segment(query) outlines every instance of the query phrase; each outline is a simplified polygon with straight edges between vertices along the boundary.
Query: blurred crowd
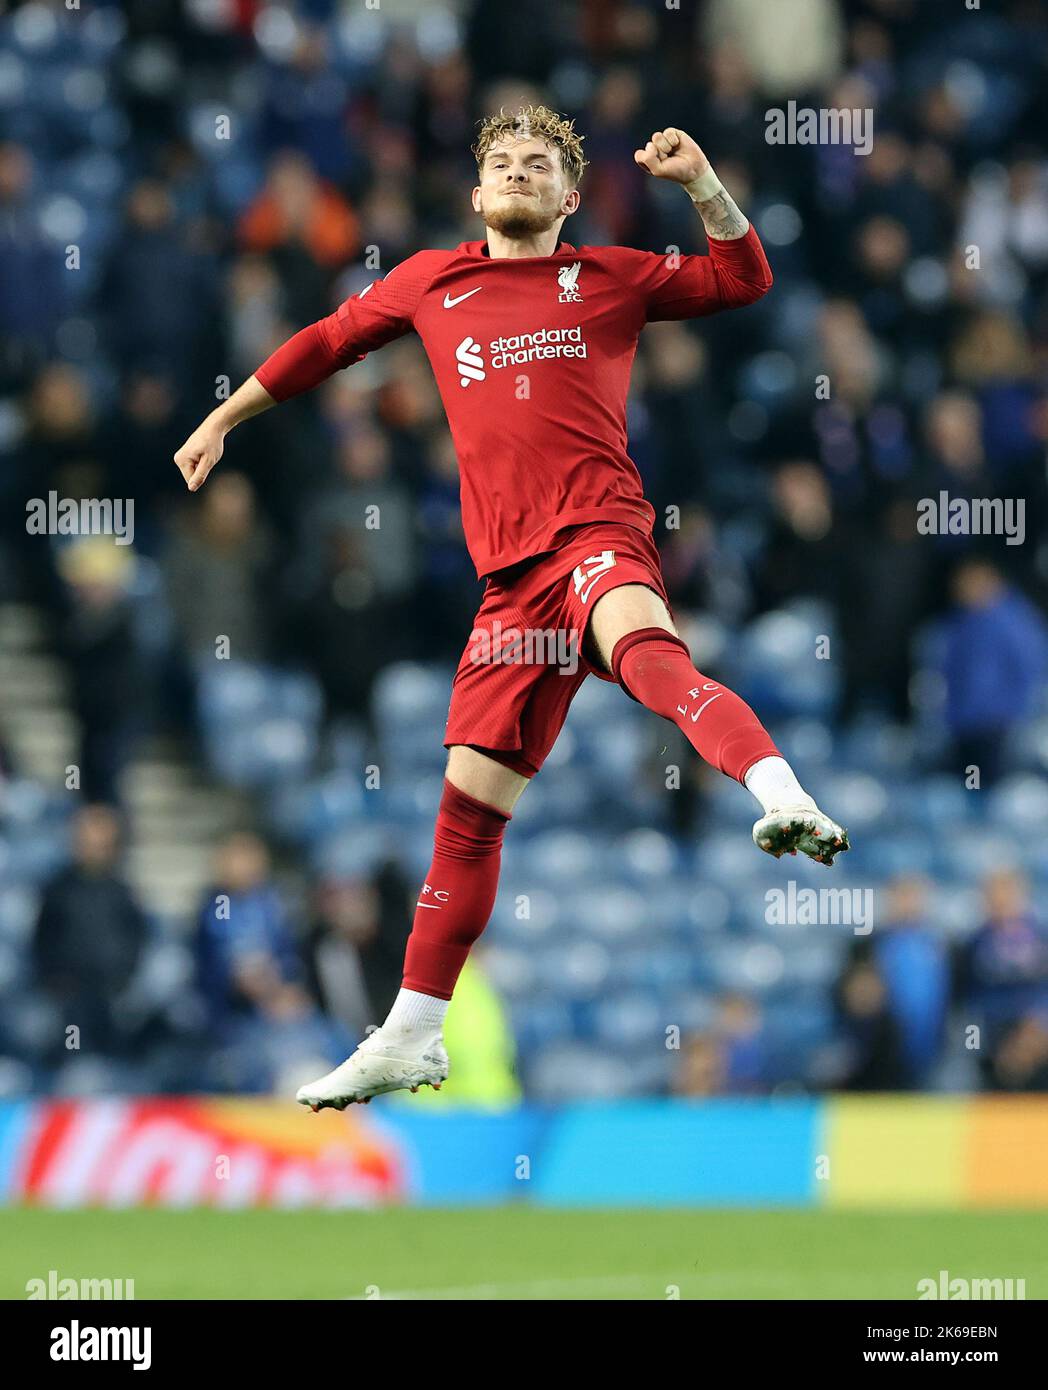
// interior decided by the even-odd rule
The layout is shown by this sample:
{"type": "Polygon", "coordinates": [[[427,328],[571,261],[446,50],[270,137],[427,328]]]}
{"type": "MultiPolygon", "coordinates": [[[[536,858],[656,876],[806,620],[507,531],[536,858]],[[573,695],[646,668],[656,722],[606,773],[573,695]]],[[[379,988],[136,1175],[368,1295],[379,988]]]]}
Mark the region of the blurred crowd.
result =
{"type": "MultiPolygon", "coordinates": [[[[155,934],[125,880],[120,815],[110,806],[89,803],[74,816],[70,861],[45,884],[28,944],[40,1009],[32,1052],[38,1078],[61,1076],[64,1065],[74,1063],[64,1081],[77,1089],[95,1090],[97,1077],[136,1089],[262,1092],[288,1088],[305,1060],[343,1057],[388,1011],[400,986],[406,931],[416,891],[394,859],[384,861],[369,875],[316,881],[304,900],[296,900],[279,881],[264,838],[245,830],[230,833],[215,850],[212,881],[189,928],[179,987],[158,997],[143,977],[150,954],[156,967],[155,934]]],[[[512,1044],[501,1003],[474,962],[464,974],[448,1036],[462,1039],[455,1094],[489,1103],[517,1097],[512,1044]]],[[[0,1056],[11,1041],[0,1023],[0,1056]]]]}
{"type": "MultiPolygon", "coordinates": [[[[37,605],[72,676],[84,800],[69,863],[46,887],[32,941],[42,989],[100,1012],[131,988],[144,924],[116,869],[122,774],[143,738],[162,730],[196,746],[198,673],[221,633],[237,660],[308,671],[323,691],[325,723],[372,724],[374,683],[393,662],[457,660],[481,591],[461,541],[455,458],[434,384],[417,340],[405,339],[231,435],[221,467],[199,496],[188,499],[170,457],[195,424],[283,340],[416,250],[479,237],[469,203],[474,123],[488,111],[540,99],[575,116],[589,161],[570,241],[700,251],[704,240],[688,200],[640,175],[631,154],[653,128],[675,123],[694,134],[761,235],[776,276],[774,293],[742,314],[650,326],[641,338],[629,408],[630,447],[654,506],[669,591],[683,620],[737,635],[785,605],[816,598],[832,615],[837,687],[827,726],[839,731],[871,717],[910,729],[937,725],[925,765],[990,787],[1018,766],[1013,734],[1042,712],[1048,670],[1045,344],[1048,331],[1048,19],[1034,0],[971,8],[938,0],[714,0],[672,8],[624,0],[471,0],[367,7],[326,0],[95,4],[87,11],[31,0],[0,17],[0,601],[37,605]],[[26,534],[25,502],[58,497],[134,499],[133,546],[26,534]],[[767,111],[796,107],[873,110],[872,149],[767,142],[767,111]],[[920,531],[918,502],[949,498],[1024,500],[1024,540],[920,531]],[[366,528],[368,505],[381,507],[381,531],[366,528]]],[[[396,988],[410,883],[394,862],[365,880],[306,885],[312,931],[304,934],[272,887],[265,843],[247,830],[227,842],[196,935],[198,1033],[224,1037],[209,1084],[253,1087],[252,1059],[296,1029],[333,1053],[396,988]],[[213,916],[223,892],[241,905],[229,919],[213,916]]],[[[980,1055],[986,1085],[1025,1088],[1048,1080],[1048,949],[1022,877],[1006,870],[986,883],[985,925],[952,955],[922,922],[927,883],[907,876],[890,885],[891,925],[848,959],[834,998],[847,1058],[833,1084],[889,1088],[927,1084],[950,1000],[975,999],[990,1041],[980,1055]]],[[[715,1027],[688,1042],[676,1084],[690,1093],[760,1086],[760,1007],[726,995],[715,1027]]],[[[106,1047],[134,1052],[154,1022],[128,1005],[123,1032],[98,1017],[106,1047]]]]}
{"type": "MultiPolygon", "coordinates": [[[[877,1092],[933,1088],[946,1058],[948,1021],[979,1020],[961,1024],[964,1045],[976,1061],[981,1085],[989,1090],[1023,1092],[1048,1090],[1048,933],[1034,910],[1028,880],[1017,870],[1003,866],[985,878],[981,921],[959,946],[947,944],[928,910],[932,884],[917,876],[901,875],[886,886],[884,910],[875,933],[858,939],[849,952],[833,993],[838,1037],[824,1059],[823,1083],[833,1089],[877,1092]]],[[[770,1089],[764,1022],[759,1002],[740,993],[722,997],[710,1029],[689,1036],[674,1083],[675,1093],[691,1096],[761,1092],[770,1089]]]]}
{"type": "MultiPolygon", "coordinates": [[[[412,886],[393,859],[354,879],[317,882],[306,901],[294,906],[277,881],[266,845],[257,834],[235,831],[217,848],[213,878],[189,935],[188,969],[179,991],[160,1008],[139,985],[138,970],[147,951],[149,928],[120,871],[120,822],[112,808],[92,804],[76,816],[71,861],[47,883],[30,941],[35,977],[52,1020],[38,1058],[44,1070],[57,1068],[89,1038],[89,1054],[140,1080],[133,1059],[148,1057],[149,1084],[162,1089],[265,1091],[286,1084],[291,1060],[340,1055],[386,1014],[399,986],[412,886]],[[60,1021],[77,1019],[74,1039],[60,1021]]],[[[1021,871],[1003,865],[986,876],[976,928],[956,943],[945,940],[930,909],[931,882],[915,874],[899,874],[881,890],[876,931],[854,937],[833,989],[834,1027],[811,1076],[786,1078],[843,1090],[902,1091],[934,1087],[948,1058],[947,1023],[959,1030],[985,1089],[1016,1092],[1048,1090],[1048,932],[1033,905],[1030,884],[1021,871]]],[[[760,1001],[740,991],[713,998],[708,1026],[684,1036],[669,1084],[675,1094],[690,1096],[766,1092],[778,1081],[760,1001]]],[[[512,1042],[502,1003],[485,979],[481,947],[457,994],[453,1030],[463,1038],[455,1095],[492,1104],[516,1096],[512,1042]]]]}

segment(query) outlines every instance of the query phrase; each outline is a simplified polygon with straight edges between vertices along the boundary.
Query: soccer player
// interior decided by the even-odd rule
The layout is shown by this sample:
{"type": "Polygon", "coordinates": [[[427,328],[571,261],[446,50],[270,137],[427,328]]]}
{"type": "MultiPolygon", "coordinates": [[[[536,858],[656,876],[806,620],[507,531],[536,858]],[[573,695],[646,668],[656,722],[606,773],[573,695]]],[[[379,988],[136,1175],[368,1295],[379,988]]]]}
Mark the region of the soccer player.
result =
{"type": "Polygon", "coordinates": [[[541,105],[484,120],[474,149],[479,173],[471,204],[485,225],[486,237],[448,250],[422,250],[284,344],[194,432],[174,457],[191,492],[199,489],[219,459],[228,430],[413,330],[423,341],[445,408],[460,467],[462,516],[469,552],[486,587],[473,632],[455,675],[444,742],[449,752],[430,869],[420,892],[400,992],[385,1022],[341,1066],[297,1092],[303,1105],[338,1108],[391,1090],[441,1084],[448,1073],[442,1023],[459,974],[494,905],[504,830],[527,781],[539,771],[561,729],[573,696],[589,673],[620,684],[630,697],[677,725],[702,758],[747,787],[763,808],[752,835],[759,848],[776,856],[799,851],[828,866],[849,845],[845,831],[816,807],[751,709],[732,691],[697,670],[674,624],[652,535],[655,516],[626,448],[625,398],[639,334],[648,321],[693,318],[751,304],[771,289],[772,276],[759,239],[692,138],[677,127],[656,131],[634,159],[649,175],[680,185],[706,229],[709,255],[662,255],[618,247],[574,247],[561,237],[564,221],[578,210],[585,159],[574,124],[541,105]],[[535,660],[540,635],[571,635],[577,643],[569,662],[559,641],[535,660]]]}

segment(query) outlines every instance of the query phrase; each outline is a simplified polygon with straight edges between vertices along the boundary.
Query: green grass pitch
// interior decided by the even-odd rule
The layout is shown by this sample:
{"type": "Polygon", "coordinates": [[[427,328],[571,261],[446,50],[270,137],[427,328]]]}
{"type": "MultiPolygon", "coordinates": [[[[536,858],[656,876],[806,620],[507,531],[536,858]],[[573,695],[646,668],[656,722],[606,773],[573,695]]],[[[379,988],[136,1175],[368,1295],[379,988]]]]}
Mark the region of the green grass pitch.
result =
{"type": "Polygon", "coordinates": [[[135,1279],[135,1298],[360,1299],[368,1298],[525,1299],[914,1299],[918,1280],[947,1269],[952,1277],[1026,1279],[1026,1299],[1048,1298],[1048,1212],[904,1212],[860,1213],[802,1210],[559,1210],[515,1207],[457,1209],[389,1209],[371,1212],[158,1210],[70,1211],[0,1208],[0,1297],[24,1300],[27,1280],[46,1277],[135,1279]]]}

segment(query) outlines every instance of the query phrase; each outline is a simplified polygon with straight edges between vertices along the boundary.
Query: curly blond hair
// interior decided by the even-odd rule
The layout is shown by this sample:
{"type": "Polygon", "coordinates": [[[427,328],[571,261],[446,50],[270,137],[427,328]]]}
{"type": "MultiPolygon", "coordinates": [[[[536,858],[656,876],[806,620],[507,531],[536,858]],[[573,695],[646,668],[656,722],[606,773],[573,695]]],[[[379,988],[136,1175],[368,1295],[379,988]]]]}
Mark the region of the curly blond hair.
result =
{"type": "Polygon", "coordinates": [[[502,143],[508,136],[517,139],[539,138],[560,152],[561,167],[572,187],[579,183],[587,163],[582,150],[582,137],[574,131],[574,122],[543,105],[528,105],[509,115],[504,109],[478,123],[479,129],[478,137],[471,149],[477,160],[478,171],[482,170],[485,158],[493,146],[502,143]]]}

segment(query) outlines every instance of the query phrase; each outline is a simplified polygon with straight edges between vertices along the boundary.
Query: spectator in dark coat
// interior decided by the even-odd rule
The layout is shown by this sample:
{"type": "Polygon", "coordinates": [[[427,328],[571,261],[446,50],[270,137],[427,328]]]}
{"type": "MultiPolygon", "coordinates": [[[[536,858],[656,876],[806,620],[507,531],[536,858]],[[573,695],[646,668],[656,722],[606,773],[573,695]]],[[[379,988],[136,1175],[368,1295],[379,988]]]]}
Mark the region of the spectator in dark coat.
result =
{"type": "Polygon", "coordinates": [[[902,1089],[906,1081],[900,1035],[887,1004],[887,992],[882,979],[873,965],[868,962],[850,965],[838,989],[839,1008],[846,1045],[845,1067],[838,1083],[840,1089],[862,1091],[885,1091],[902,1089]]]}
{"type": "Polygon", "coordinates": [[[271,580],[274,543],[267,527],[257,517],[254,489],[244,474],[229,472],[217,475],[203,495],[200,507],[190,513],[190,522],[174,532],[165,559],[166,588],[179,641],[192,660],[214,659],[218,637],[228,637],[230,658],[241,661],[262,661],[269,655],[272,606],[271,580]]]}
{"type": "Polygon", "coordinates": [[[148,693],[131,592],[135,563],[131,546],[115,546],[109,537],[88,537],[62,549],[58,567],[66,583],[67,614],[63,642],[71,666],[74,704],[81,728],[80,789],[89,800],[115,805],[120,803],[120,776],[132,755],[143,724],[148,693]]]}
{"type": "Polygon", "coordinates": [[[135,182],[127,198],[124,224],[107,257],[98,288],[98,319],[105,327],[105,344],[123,370],[141,370],[144,365],[170,378],[189,392],[208,388],[223,367],[215,324],[218,317],[218,263],[213,251],[179,224],[170,186],[152,177],[135,182]]]}
{"type": "Polygon", "coordinates": [[[398,864],[387,860],[370,879],[321,883],[315,893],[315,915],[309,943],[309,965],[313,992],[324,1012],[340,1022],[352,1036],[362,1037],[369,1026],[380,1024],[396,997],[403,971],[403,956],[412,908],[408,882],[398,864]]]}
{"type": "Polygon", "coordinates": [[[32,955],[37,985],[57,1009],[59,1031],[50,1050],[55,1060],[74,1050],[116,1058],[129,1052],[133,1039],[122,1015],[121,998],[137,968],[147,930],[146,920],[117,868],[121,832],[117,818],[110,808],[96,804],[82,809],[75,822],[73,861],[50,881],[45,889],[32,940],[32,955]],[[77,1034],[65,1031],[75,1026],[77,1034]]]}

